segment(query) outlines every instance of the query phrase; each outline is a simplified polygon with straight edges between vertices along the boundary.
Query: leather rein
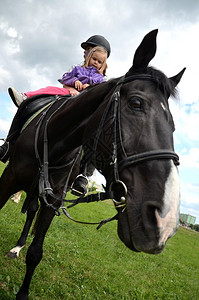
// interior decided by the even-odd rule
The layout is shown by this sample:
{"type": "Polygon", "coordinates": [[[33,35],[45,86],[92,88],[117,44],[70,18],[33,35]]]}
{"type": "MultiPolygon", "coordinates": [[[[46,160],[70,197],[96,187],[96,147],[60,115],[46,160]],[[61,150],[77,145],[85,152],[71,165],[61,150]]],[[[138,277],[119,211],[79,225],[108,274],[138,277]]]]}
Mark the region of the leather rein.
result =
{"type": "MultiPolygon", "coordinates": [[[[97,131],[92,150],[92,160],[95,166],[96,164],[96,159],[97,147],[101,133],[102,133],[104,122],[111,108],[112,110],[112,135],[111,158],[109,163],[111,171],[109,177],[110,177],[109,182],[110,182],[109,189],[105,192],[93,194],[85,195],[73,200],[69,200],[65,199],[67,192],[72,188],[68,188],[69,179],[78,157],[81,153],[81,149],[77,152],[75,156],[67,165],[68,167],[70,164],[70,169],[62,195],[62,197],[59,197],[54,194],[49,181],[49,169],[57,168],[59,167],[48,167],[48,146],[47,127],[50,120],[65,104],[68,100],[67,98],[48,119],[45,124],[44,137],[44,151],[43,164],[40,159],[37,148],[37,140],[40,128],[46,113],[46,111],[41,115],[36,134],[35,145],[35,152],[40,165],[39,196],[42,197],[46,205],[54,210],[56,215],[60,215],[61,211],[70,219],[78,223],[87,224],[98,225],[97,230],[104,224],[117,218],[118,214],[111,218],[94,223],[79,221],[72,218],[66,209],[81,203],[87,203],[112,199],[116,207],[117,208],[121,207],[125,210],[126,204],[127,187],[119,178],[119,172],[129,166],[133,166],[150,160],[161,159],[172,159],[175,165],[179,165],[179,158],[175,151],[164,149],[149,151],[129,156],[118,162],[117,159],[118,150],[117,137],[119,134],[119,139],[120,145],[124,153],[125,153],[121,137],[121,130],[119,121],[120,105],[120,89],[123,84],[136,80],[147,80],[157,82],[151,75],[141,74],[127,77],[123,77],[117,82],[116,87],[106,106],[97,131]],[[48,196],[50,196],[56,201],[61,201],[61,205],[58,209],[53,203],[48,203],[48,196]],[[70,203],[70,205],[66,208],[64,203],[70,203]],[[118,196],[118,188],[120,192],[118,196]]],[[[65,165],[58,168],[67,167],[65,165]]]]}

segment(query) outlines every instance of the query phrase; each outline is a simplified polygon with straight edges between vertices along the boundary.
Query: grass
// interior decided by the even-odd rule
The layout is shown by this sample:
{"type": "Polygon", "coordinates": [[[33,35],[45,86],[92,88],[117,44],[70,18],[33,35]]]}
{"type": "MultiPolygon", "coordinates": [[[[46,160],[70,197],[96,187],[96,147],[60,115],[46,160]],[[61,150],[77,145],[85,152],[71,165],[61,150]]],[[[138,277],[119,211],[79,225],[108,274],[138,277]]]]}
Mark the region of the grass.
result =
{"type": "MultiPolygon", "coordinates": [[[[198,257],[199,241],[199,233],[180,227],[176,235],[168,241],[165,251],[158,256],[132,252],[124,246],[117,236],[117,225],[116,220],[104,226],[98,231],[93,226],[77,224],[69,220],[63,214],[60,217],[55,217],[44,242],[44,256],[36,270],[30,288],[30,300],[40,299],[45,300],[68,300],[79,299],[83,300],[120,299],[125,300],[162,299],[169,300],[186,299],[199,300],[199,261],[198,257]]],[[[6,254],[15,244],[21,232],[26,216],[20,213],[22,203],[16,204],[9,200],[0,213],[0,231],[1,235],[0,250],[0,300],[13,300],[23,280],[25,272],[25,257],[28,246],[33,238],[28,236],[27,246],[22,250],[18,259],[12,260],[7,258],[6,254]]],[[[78,207],[71,209],[71,215],[81,220],[96,221],[115,215],[115,208],[108,203],[95,203],[93,204],[83,204],[78,207]]]]}

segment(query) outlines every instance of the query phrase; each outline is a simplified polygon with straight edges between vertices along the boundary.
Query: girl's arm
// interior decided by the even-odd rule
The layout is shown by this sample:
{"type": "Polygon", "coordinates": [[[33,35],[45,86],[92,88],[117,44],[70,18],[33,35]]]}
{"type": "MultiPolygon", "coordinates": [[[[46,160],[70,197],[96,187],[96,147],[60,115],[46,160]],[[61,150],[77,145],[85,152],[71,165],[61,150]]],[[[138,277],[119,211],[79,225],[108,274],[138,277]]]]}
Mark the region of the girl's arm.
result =
{"type": "Polygon", "coordinates": [[[57,80],[60,82],[65,85],[72,86],[76,85],[75,84],[75,80],[76,81],[79,79],[76,77],[77,73],[77,69],[75,66],[71,72],[68,72],[64,73],[61,80],[57,80]]]}
{"type": "Polygon", "coordinates": [[[90,84],[92,85],[93,84],[100,83],[104,81],[104,76],[103,75],[99,73],[95,73],[95,75],[94,73],[91,79],[90,77],[90,84]]]}

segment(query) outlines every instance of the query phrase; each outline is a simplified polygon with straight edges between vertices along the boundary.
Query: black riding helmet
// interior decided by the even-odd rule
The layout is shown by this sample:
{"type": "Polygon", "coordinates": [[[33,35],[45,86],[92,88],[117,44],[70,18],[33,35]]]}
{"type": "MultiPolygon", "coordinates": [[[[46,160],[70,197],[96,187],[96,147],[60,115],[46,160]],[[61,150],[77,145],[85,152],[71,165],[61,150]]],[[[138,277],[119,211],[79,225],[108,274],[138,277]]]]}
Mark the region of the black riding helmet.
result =
{"type": "Polygon", "coordinates": [[[91,36],[86,42],[81,43],[81,47],[84,49],[85,49],[89,46],[94,46],[92,47],[98,46],[102,46],[107,52],[107,56],[109,57],[111,50],[109,42],[102,36],[100,35],[93,35],[95,36],[91,36]]]}

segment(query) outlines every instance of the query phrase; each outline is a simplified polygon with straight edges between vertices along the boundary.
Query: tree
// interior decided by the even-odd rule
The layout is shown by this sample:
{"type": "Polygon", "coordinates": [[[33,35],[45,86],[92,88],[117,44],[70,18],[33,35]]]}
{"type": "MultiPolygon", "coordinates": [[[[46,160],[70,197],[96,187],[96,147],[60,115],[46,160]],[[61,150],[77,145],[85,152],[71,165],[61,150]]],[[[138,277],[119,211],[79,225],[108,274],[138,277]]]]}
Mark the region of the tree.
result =
{"type": "Polygon", "coordinates": [[[194,230],[199,232],[199,224],[195,224],[194,226],[194,230]]]}

